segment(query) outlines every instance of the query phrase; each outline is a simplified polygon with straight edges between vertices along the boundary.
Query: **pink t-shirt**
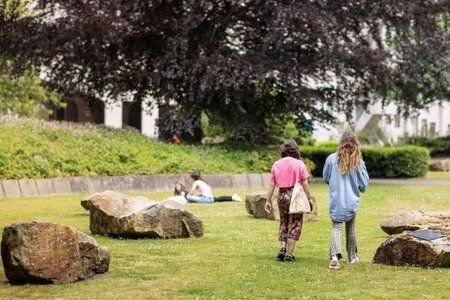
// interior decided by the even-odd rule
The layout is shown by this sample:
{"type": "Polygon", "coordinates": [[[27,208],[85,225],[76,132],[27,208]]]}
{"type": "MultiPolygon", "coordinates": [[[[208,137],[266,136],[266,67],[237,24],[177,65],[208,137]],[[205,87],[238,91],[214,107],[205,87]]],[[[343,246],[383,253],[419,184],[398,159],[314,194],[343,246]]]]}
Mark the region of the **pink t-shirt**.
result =
{"type": "Polygon", "coordinates": [[[307,179],[309,175],[306,167],[304,163],[300,160],[290,157],[285,157],[275,162],[271,170],[271,181],[276,184],[277,187],[282,188],[294,187],[297,177],[301,183],[307,179]]]}

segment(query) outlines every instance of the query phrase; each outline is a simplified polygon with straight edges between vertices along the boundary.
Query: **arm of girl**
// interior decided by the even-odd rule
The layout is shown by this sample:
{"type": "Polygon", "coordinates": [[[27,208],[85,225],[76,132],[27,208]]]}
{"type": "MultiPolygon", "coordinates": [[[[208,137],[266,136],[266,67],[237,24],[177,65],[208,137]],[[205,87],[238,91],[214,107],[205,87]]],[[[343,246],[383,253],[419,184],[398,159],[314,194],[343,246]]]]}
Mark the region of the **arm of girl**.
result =
{"type": "Polygon", "coordinates": [[[329,182],[331,175],[331,168],[330,157],[332,156],[329,156],[326,160],[323,170],[323,179],[326,184],[329,184],[329,182]]]}
{"type": "Polygon", "coordinates": [[[307,179],[302,182],[301,183],[302,186],[306,195],[309,201],[312,197],[310,190],[309,183],[308,185],[308,181],[307,179]]]}
{"type": "Polygon", "coordinates": [[[270,214],[272,210],[272,201],[271,201],[275,187],[275,183],[272,181],[269,188],[267,195],[267,197],[264,209],[265,209],[266,212],[270,214]]]}
{"type": "Polygon", "coordinates": [[[195,192],[197,188],[197,182],[194,182],[192,185],[192,186],[189,192],[189,195],[191,195],[195,194],[195,192]]]}
{"type": "Polygon", "coordinates": [[[369,177],[368,172],[365,165],[364,161],[361,161],[360,166],[360,167],[357,173],[358,181],[358,188],[360,192],[365,192],[369,182],[369,177]]]}

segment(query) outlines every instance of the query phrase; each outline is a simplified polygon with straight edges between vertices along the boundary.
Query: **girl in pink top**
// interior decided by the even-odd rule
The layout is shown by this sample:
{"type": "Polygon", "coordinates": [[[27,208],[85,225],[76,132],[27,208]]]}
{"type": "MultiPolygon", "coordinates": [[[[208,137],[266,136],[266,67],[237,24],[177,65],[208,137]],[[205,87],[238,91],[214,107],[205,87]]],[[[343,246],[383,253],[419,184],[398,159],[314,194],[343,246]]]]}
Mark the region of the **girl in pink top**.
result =
{"type": "Polygon", "coordinates": [[[281,248],[277,255],[277,260],[288,262],[294,262],[295,258],[293,255],[293,251],[301,233],[303,222],[303,214],[289,214],[289,209],[293,188],[297,180],[301,183],[308,199],[311,199],[311,195],[307,180],[309,175],[305,165],[300,159],[300,155],[299,148],[295,140],[286,140],[280,148],[281,159],[275,162],[271,171],[271,184],[268,191],[265,209],[270,214],[272,210],[272,204],[271,200],[275,187],[279,187],[278,200],[278,204],[280,216],[279,239],[281,243],[281,248]]]}

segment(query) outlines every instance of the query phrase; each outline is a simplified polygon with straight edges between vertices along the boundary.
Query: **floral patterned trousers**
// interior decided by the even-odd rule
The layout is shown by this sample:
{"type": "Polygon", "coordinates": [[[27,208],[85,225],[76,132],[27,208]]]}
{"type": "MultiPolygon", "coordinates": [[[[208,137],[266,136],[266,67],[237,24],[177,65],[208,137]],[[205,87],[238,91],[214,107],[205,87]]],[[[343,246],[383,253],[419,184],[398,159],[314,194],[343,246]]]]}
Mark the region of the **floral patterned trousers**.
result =
{"type": "Polygon", "coordinates": [[[289,214],[289,209],[291,198],[293,188],[280,188],[278,196],[278,204],[280,216],[279,241],[284,242],[288,241],[286,239],[298,240],[301,234],[303,223],[303,214],[289,214]]]}

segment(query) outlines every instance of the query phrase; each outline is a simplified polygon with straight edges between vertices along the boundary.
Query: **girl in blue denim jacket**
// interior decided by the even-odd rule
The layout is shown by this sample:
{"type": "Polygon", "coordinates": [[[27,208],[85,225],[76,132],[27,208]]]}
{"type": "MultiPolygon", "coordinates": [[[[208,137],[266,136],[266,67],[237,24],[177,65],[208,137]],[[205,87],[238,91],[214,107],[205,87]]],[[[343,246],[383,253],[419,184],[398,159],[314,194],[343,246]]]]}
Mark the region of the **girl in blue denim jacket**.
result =
{"type": "Polygon", "coordinates": [[[329,269],[339,269],[339,260],[342,256],[341,245],[341,230],[343,223],[345,223],[346,235],[346,248],[348,256],[348,262],[352,264],[359,262],[357,255],[357,244],[355,232],[355,219],[359,205],[360,194],[365,191],[368,185],[369,179],[368,173],[362,158],[359,141],[354,133],[350,132],[345,132],[342,137],[337,152],[327,157],[323,171],[323,179],[329,186],[329,199],[330,215],[332,222],[332,227],[330,251],[330,260],[329,269]]]}

